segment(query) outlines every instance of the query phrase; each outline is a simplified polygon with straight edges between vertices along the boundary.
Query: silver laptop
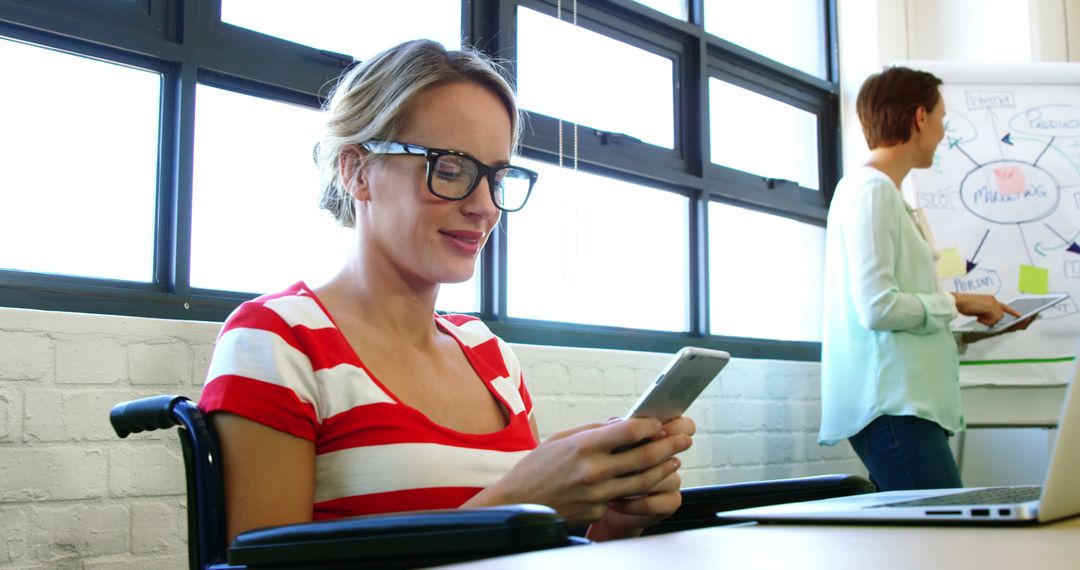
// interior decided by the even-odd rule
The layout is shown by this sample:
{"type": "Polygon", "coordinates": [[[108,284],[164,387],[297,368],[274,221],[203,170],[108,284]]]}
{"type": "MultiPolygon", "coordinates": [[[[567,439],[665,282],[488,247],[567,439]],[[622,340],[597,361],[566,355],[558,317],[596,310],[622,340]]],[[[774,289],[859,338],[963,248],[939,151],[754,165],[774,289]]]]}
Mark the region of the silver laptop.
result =
{"type": "Polygon", "coordinates": [[[883,492],[722,512],[715,516],[727,520],[785,522],[944,522],[970,524],[1041,523],[1080,514],[1080,388],[1080,356],[1077,356],[1071,383],[1067,390],[1044,486],[992,487],[883,492]]]}

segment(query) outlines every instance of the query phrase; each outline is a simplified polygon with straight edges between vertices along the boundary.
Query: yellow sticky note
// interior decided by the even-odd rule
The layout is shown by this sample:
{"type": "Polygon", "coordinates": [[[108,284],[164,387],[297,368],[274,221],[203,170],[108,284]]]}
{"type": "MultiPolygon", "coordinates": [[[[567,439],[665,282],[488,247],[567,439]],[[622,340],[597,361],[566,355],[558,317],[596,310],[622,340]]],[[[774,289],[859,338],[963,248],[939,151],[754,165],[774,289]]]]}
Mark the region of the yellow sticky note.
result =
{"type": "Polygon", "coordinates": [[[1018,288],[1021,293],[1040,294],[1048,294],[1049,273],[1048,269],[1025,265],[1020,265],[1019,280],[1018,288]]]}
{"type": "Polygon", "coordinates": [[[956,247],[943,249],[940,253],[940,257],[937,261],[938,277],[942,279],[964,276],[966,273],[966,262],[960,254],[956,247]]]}

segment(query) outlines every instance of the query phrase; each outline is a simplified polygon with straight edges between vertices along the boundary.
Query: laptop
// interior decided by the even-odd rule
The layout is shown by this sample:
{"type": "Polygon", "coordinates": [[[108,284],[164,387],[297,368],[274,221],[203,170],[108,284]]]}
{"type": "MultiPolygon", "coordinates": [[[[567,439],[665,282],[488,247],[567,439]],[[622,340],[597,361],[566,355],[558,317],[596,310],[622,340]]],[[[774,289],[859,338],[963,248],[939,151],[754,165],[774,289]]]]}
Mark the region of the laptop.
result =
{"type": "Polygon", "coordinates": [[[1080,388],[1080,356],[1078,356],[1064,402],[1047,474],[1042,486],[1020,486],[896,491],[882,492],[721,512],[715,516],[728,521],[874,523],[910,522],[923,524],[937,522],[960,524],[1024,524],[1043,523],[1080,514],[1080,388]]]}

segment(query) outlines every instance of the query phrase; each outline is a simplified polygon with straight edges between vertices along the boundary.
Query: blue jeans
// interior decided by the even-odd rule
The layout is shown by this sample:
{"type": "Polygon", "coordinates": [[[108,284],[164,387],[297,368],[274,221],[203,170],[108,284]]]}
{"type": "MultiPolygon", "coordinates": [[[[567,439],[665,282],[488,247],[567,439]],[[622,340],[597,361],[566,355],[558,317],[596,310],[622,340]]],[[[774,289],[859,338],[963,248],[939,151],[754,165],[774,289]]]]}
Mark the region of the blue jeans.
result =
{"type": "Polygon", "coordinates": [[[948,442],[948,432],[935,422],[911,416],[880,416],[858,433],[848,439],[852,447],[869,471],[871,480],[881,491],[915,489],[950,488],[962,486],[959,471],[948,442]]]}

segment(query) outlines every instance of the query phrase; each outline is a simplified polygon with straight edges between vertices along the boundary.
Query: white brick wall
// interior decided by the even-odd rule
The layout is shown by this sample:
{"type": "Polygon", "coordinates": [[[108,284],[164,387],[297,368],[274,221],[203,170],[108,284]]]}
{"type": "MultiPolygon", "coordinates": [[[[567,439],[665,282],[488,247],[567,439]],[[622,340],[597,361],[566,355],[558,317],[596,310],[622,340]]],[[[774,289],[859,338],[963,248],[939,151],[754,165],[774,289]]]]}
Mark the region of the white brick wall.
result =
{"type": "MultiPolygon", "coordinates": [[[[183,463],[174,432],[157,432],[116,439],[107,418],[110,407],[120,401],[162,393],[178,393],[197,399],[219,324],[57,313],[0,308],[0,570],[52,568],[180,570],[187,567],[183,463]]],[[[818,421],[818,364],[736,359],[688,412],[700,426],[693,447],[683,455],[683,479],[687,486],[838,472],[864,473],[847,446],[820,448],[815,444],[818,421]]],[[[582,423],[622,415],[670,357],[662,354],[515,345],[532,392],[542,436],[582,423]]]]}

